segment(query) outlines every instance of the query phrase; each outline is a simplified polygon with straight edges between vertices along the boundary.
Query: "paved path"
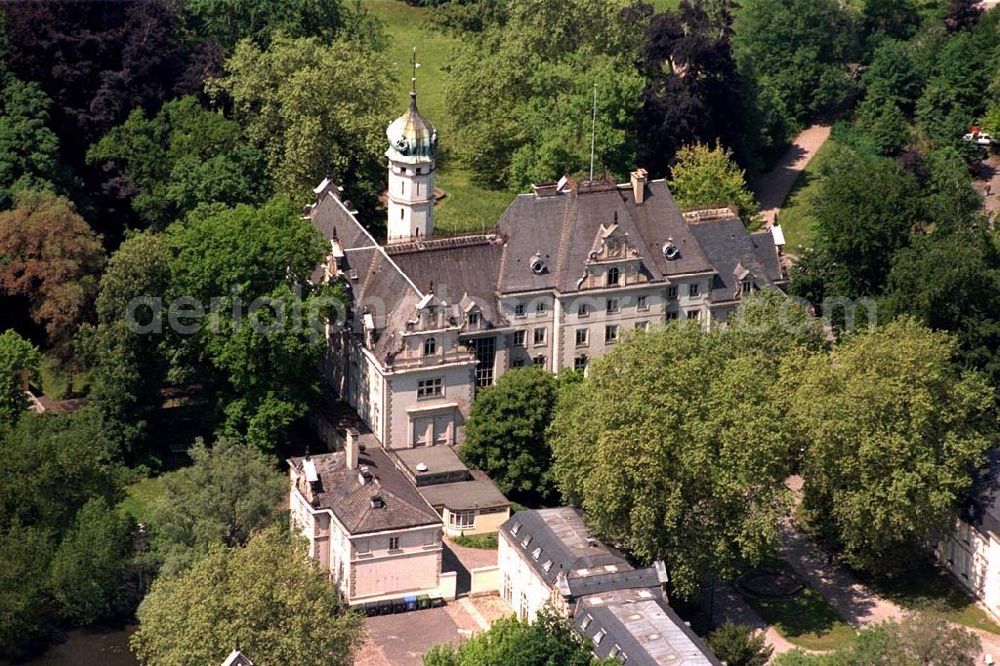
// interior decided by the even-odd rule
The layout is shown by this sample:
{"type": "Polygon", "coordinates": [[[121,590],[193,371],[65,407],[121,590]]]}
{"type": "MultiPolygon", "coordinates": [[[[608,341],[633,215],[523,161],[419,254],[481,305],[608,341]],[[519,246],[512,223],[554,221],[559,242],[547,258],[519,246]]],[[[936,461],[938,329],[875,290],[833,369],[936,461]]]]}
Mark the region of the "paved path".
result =
{"type": "Polygon", "coordinates": [[[715,614],[718,625],[727,621],[737,624],[746,625],[764,633],[767,642],[773,649],[773,656],[795,649],[796,646],[783,637],[774,627],[766,623],[760,616],[733,587],[730,583],[719,581],[715,589],[715,614]]]}
{"type": "MultiPolygon", "coordinates": [[[[828,559],[827,555],[794,526],[790,518],[786,518],[781,527],[783,543],[778,555],[787,562],[797,574],[820,594],[838,613],[846,621],[857,629],[877,622],[901,619],[907,611],[891,601],[881,597],[858,581],[845,567],[828,559]]],[[[981,639],[984,653],[1000,658],[1000,635],[964,627],[976,633],[981,639]]],[[[785,483],[794,494],[796,503],[801,499],[802,477],[792,476],[785,483]]],[[[981,656],[980,663],[989,663],[981,656]]]]}
{"type": "Polygon", "coordinates": [[[769,172],[755,177],[750,184],[750,188],[754,192],[761,207],[761,214],[766,226],[770,226],[774,221],[777,214],[795,183],[799,175],[830,135],[830,126],[814,125],[800,133],[775,167],[769,172]]]}
{"type": "Polygon", "coordinates": [[[990,154],[988,158],[980,165],[976,180],[974,182],[974,187],[984,199],[984,208],[989,218],[994,224],[1000,207],[1000,155],[990,154]]]}

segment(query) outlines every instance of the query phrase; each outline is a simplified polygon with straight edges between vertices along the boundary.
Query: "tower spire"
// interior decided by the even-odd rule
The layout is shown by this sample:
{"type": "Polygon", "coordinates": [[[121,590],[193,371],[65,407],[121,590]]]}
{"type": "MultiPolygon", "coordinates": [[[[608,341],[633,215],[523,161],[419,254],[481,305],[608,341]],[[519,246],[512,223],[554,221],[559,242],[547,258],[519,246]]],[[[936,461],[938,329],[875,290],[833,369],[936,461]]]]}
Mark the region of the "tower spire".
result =
{"type": "Polygon", "coordinates": [[[411,59],[412,68],[411,87],[410,97],[411,99],[411,108],[416,108],[416,97],[417,93],[416,84],[416,71],[419,66],[416,59],[416,47],[413,47],[411,59]]]}

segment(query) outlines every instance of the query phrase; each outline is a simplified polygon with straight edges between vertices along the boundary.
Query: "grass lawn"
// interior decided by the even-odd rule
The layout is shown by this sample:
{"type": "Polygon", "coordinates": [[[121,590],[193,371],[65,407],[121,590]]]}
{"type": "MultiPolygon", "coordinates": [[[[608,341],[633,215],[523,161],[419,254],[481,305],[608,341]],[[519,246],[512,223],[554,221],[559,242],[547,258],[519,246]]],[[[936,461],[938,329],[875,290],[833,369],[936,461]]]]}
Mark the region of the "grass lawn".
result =
{"type": "Polygon", "coordinates": [[[801,253],[800,247],[811,247],[814,239],[813,222],[813,203],[819,190],[821,180],[819,172],[825,159],[831,154],[834,141],[830,138],[818,151],[799,176],[779,214],[779,221],[786,240],[786,248],[792,255],[801,253]]]}
{"type": "Polygon", "coordinates": [[[119,510],[131,516],[138,522],[149,524],[155,502],[163,496],[165,491],[163,480],[165,475],[155,477],[143,478],[127,487],[125,499],[119,504],[119,510]]]}
{"type": "Polygon", "coordinates": [[[944,619],[973,628],[1000,634],[1000,625],[993,621],[983,609],[977,605],[975,599],[966,593],[953,578],[950,574],[928,562],[925,566],[914,572],[893,580],[876,580],[864,581],[874,591],[904,608],[926,612],[939,616],[944,619]]]}
{"type": "Polygon", "coordinates": [[[411,6],[400,0],[367,0],[367,5],[386,25],[390,40],[389,52],[394,72],[399,82],[397,106],[401,114],[409,103],[412,49],[417,46],[417,60],[420,65],[417,74],[418,101],[420,110],[440,131],[441,151],[445,158],[440,160],[436,186],[445,192],[445,198],[438,203],[435,212],[435,228],[442,233],[476,232],[490,228],[513,199],[514,192],[489,190],[471,183],[471,173],[455,160],[447,159],[454,125],[445,105],[444,92],[450,51],[459,41],[428,30],[425,23],[429,8],[411,6]]]}
{"type": "MultiPolygon", "coordinates": [[[[855,638],[855,632],[821,596],[818,592],[807,586],[792,599],[775,599],[758,596],[736,587],[751,606],[784,637],[794,644],[807,650],[824,651],[838,649],[849,645],[855,638]]],[[[775,560],[770,562],[769,566],[788,568],[787,564],[781,561],[775,560]]]]}
{"type": "Polygon", "coordinates": [[[487,533],[489,534],[471,535],[461,535],[450,538],[456,544],[463,547],[492,550],[498,547],[498,533],[487,533]]]}

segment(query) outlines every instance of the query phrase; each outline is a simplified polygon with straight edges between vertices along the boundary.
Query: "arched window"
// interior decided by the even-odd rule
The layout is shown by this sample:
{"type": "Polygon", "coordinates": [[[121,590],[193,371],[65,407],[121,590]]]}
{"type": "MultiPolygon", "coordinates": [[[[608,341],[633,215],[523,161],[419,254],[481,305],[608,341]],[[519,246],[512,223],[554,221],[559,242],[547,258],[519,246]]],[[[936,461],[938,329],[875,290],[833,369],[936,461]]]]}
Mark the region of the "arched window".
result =
{"type": "Polygon", "coordinates": [[[436,338],[431,337],[424,340],[424,355],[432,355],[436,353],[437,344],[436,343],[436,338]]]}
{"type": "Polygon", "coordinates": [[[608,270],[607,275],[607,285],[615,285],[619,284],[620,276],[620,271],[617,267],[613,267],[608,270]]]}

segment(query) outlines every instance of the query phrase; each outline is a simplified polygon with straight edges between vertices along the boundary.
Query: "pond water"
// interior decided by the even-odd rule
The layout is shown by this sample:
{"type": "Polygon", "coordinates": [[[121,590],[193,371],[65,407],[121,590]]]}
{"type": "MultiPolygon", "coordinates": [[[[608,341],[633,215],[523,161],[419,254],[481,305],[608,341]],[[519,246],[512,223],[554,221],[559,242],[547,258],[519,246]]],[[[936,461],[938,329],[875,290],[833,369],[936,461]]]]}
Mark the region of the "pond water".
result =
{"type": "Polygon", "coordinates": [[[138,662],[129,650],[128,640],[135,627],[128,626],[123,628],[98,631],[75,630],[68,633],[66,641],[52,646],[45,652],[32,660],[24,663],[30,666],[138,666],[138,662]]]}

